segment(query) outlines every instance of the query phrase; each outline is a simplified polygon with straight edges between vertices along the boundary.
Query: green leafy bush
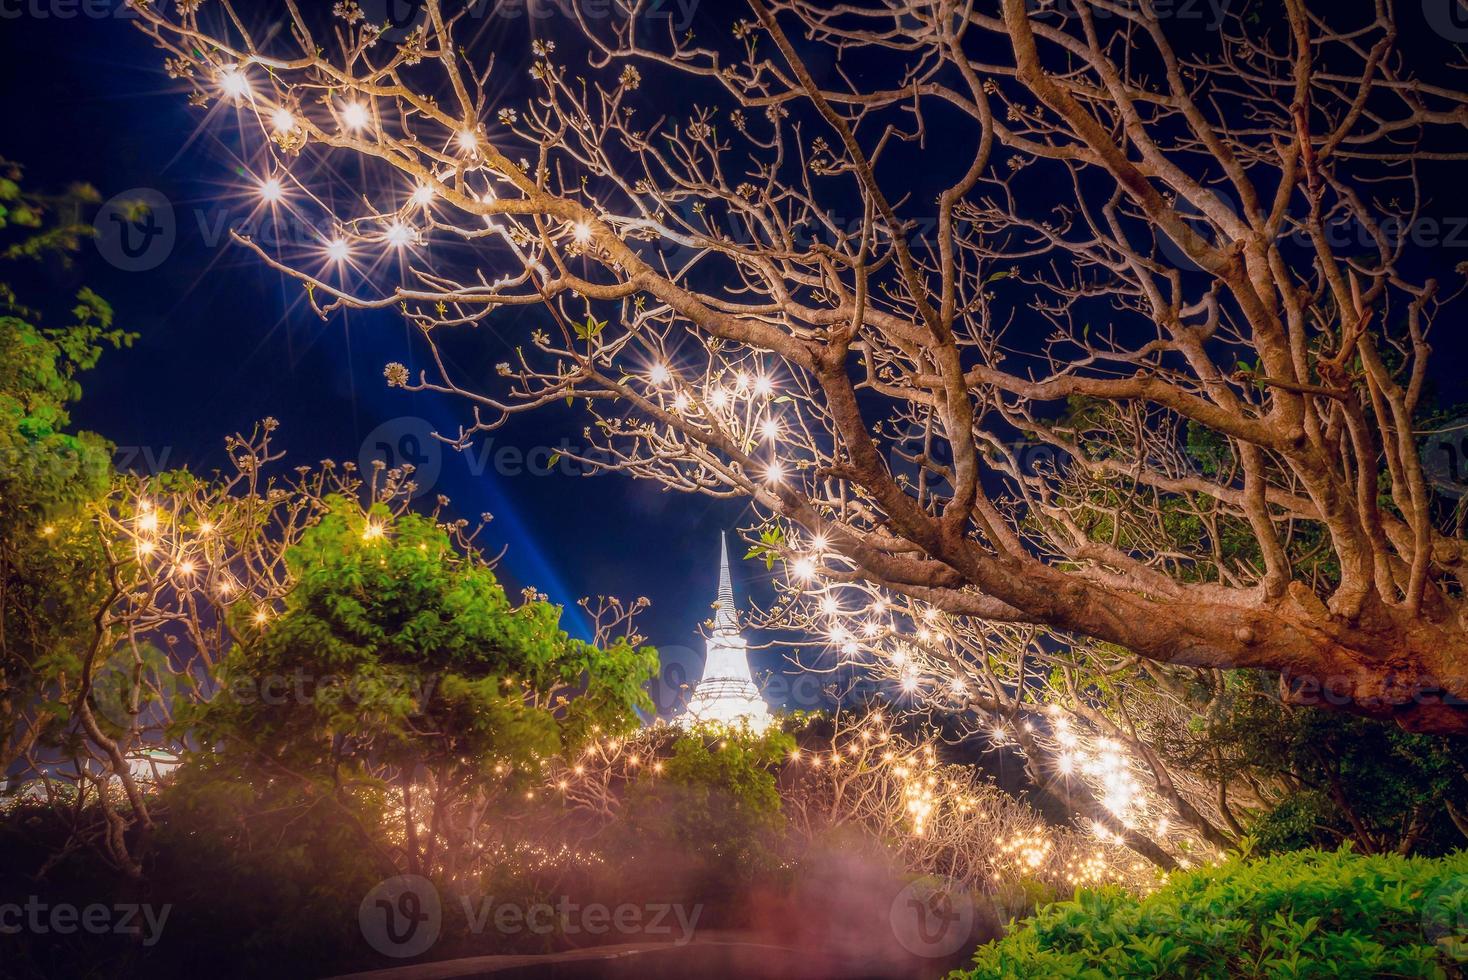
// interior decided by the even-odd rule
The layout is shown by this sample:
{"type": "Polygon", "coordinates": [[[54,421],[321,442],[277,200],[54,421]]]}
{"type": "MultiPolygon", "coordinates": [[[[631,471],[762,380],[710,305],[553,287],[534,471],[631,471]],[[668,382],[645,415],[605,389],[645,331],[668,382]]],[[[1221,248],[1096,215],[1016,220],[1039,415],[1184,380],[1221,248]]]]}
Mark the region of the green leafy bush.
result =
{"type": "Polygon", "coordinates": [[[1409,859],[1393,856],[1363,856],[1344,850],[1336,852],[1302,851],[1259,860],[1235,859],[1221,866],[1180,874],[1145,899],[1114,888],[1079,892],[1074,900],[1048,905],[1007,938],[982,947],[976,955],[972,978],[1251,977],[1287,978],[1464,977],[1468,969],[1468,851],[1440,859],[1409,859]]]}

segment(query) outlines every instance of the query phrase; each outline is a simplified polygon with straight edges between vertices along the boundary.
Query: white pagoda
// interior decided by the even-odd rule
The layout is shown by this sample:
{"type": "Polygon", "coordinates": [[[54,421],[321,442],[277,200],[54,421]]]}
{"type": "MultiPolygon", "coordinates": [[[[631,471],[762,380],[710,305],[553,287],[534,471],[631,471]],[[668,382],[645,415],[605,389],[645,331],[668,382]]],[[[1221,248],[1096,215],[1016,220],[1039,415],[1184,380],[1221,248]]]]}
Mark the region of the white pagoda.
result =
{"type": "Polygon", "coordinates": [[[726,540],[721,535],[721,563],[719,584],[712,631],[706,642],[706,659],[702,679],[692,692],[683,721],[690,723],[711,723],[733,727],[744,726],[755,732],[766,730],[773,720],[766,704],[753,681],[747,657],[747,642],[739,631],[726,540]]]}

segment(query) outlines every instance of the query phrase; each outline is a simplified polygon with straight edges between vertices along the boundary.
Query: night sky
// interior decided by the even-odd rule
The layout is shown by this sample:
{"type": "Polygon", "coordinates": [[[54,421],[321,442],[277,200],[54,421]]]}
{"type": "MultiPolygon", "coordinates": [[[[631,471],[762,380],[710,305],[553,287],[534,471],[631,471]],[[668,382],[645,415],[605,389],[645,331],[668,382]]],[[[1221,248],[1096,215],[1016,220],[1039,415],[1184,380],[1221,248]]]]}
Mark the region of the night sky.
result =
{"type": "MultiPolygon", "coordinates": [[[[584,595],[647,596],[654,604],[640,626],[667,657],[702,662],[698,630],[715,595],[719,530],[750,524],[750,511],[736,503],[665,491],[653,483],[617,476],[535,475],[562,437],[578,437],[584,421],[568,412],[520,416],[466,457],[427,440],[431,427],[452,434],[466,414],[463,405],[435,396],[387,389],[381,372],[389,360],[416,366],[406,329],[396,314],[351,312],[324,322],[300,306],[300,290],[229,242],[220,227],[242,221],[250,207],[237,201],[237,166],[226,126],[200,128],[201,115],[162,71],[160,54],[126,20],[11,16],[31,5],[17,3],[0,14],[0,87],[7,105],[0,157],[24,164],[31,189],[58,188],[71,181],[91,182],[105,199],[146,187],[164,195],[173,207],[177,236],[171,252],[155,269],[119,271],[89,243],[73,271],[34,289],[68,295],[86,283],[115,305],[118,324],[141,334],[134,349],[106,354],[99,368],[83,379],[85,394],[74,419],[118,444],[121,464],[143,469],[186,466],[199,473],[224,465],[223,439],[268,415],[281,421],[278,440],[292,465],[370,457],[384,441],[429,470],[437,453],[440,474],[425,502],[440,492],[452,498],[452,512],[473,521],[485,511],[495,518],[481,540],[490,554],[505,550],[499,569],[510,589],[532,584],[566,607],[567,630],[584,636],[584,621],[574,601],[584,595]]],[[[483,379],[514,343],[488,335],[465,370],[483,379]]],[[[763,566],[752,561],[736,572],[736,590],[766,598],[763,566]]],[[[780,665],[778,652],[753,653],[756,670],[780,665]]]]}
{"type": "MultiPolygon", "coordinates": [[[[125,272],[88,245],[74,270],[29,289],[57,297],[89,284],[114,305],[119,325],[141,333],[134,349],[109,354],[84,383],[86,394],[74,417],[121,446],[122,464],[143,469],[186,466],[201,473],[223,464],[223,439],[268,415],[280,420],[278,443],[294,465],[369,458],[385,443],[433,468],[425,449],[440,455],[432,493],[449,495],[457,516],[495,515],[482,543],[491,554],[506,550],[500,570],[511,589],[533,584],[567,608],[566,628],[585,636],[575,598],[602,593],[649,597],[654,605],[641,624],[653,643],[696,672],[703,646],[696,634],[714,596],[718,532],[751,523],[752,513],[740,504],[666,492],[654,483],[617,476],[517,475],[484,463],[505,450],[543,464],[560,439],[578,437],[585,417],[552,411],[517,417],[466,458],[427,440],[429,429],[452,433],[468,414],[461,402],[386,388],[381,369],[391,360],[417,367],[407,328],[394,313],[340,313],[324,323],[301,306],[301,290],[228,241],[223,229],[244,219],[250,208],[238,195],[241,169],[229,125],[201,126],[203,116],[163,72],[161,54],[120,15],[122,0],[0,0],[0,86],[6,109],[0,156],[26,165],[32,189],[57,188],[72,180],[94,183],[104,199],[150,189],[170,202],[177,234],[172,250],[154,268],[125,272]],[[83,9],[113,11],[108,18],[75,15],[83,9]]],[[[511,318],[455,350],[459,376],[493,387],[492,369],[524,332],[511,318]]],[[[1436,329],[1434,378],[1446,401],[1461,401],[1464,344],[1449,315],[1436,329]]],[[[1428,165],[1424,178],[1438,215],[1463,214],[1460,164],[1428,165]]],[[[1452,46],[1417,22],[1403,20],[1404,44],[1427,75],[1454,57],[1452,46]]],[[[1444,224],[1444,244],[1425,260],[1454,289],[1454,267],[1468,259],[1468,228],[1444,224]]],[[[770,598],[762,565],[746,561],[735,574],[741,600],[770,598]]],[[[498,51],[509,77],[526,74],[514,59],[530,62],[528,38],[518,38],[498,51]]],[[[722,1],[701,6],[695,17],[727,22],[736,12],[722,1]]],[[[936,136],[925,152],[961,156],[964,150],[936,136]]],[[[757,671],[780,665],[778,649],[752,655],[757,671]]],[[[931,170],[920,163],[911,170],[918,200],[931,170]]],[[[1403,3],[1404,19],[1420,14],[1417,3],[1403,3]]],[[[330,0],[309,0],[304,6],[329,10],[330,0]]],[[[539,30],[555,37],[554,23],[539,30]]]]}

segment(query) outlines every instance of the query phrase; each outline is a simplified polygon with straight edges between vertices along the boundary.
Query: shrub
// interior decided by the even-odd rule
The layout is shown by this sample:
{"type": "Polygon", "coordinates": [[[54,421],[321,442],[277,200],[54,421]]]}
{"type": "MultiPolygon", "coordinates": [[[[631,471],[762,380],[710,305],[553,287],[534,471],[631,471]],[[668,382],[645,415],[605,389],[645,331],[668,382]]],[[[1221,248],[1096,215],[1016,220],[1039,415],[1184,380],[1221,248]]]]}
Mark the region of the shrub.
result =
{"type": "Polygon", "coordinates": [[[1304,851],[1258,860],[1237,858],[1220,866],[1179,874],[1155,893],[1141,898],[1116,888],[1079,892],[1073,900],[1048,905],[1007,938],[979,948],[972,978],[1245,977],[1297,978],[1458,977],[1468,976],[1468,851],[1440,859],[1408,859],[1395,856],[1363,856],[1344,850],[1336,852],[1304,851]]]}

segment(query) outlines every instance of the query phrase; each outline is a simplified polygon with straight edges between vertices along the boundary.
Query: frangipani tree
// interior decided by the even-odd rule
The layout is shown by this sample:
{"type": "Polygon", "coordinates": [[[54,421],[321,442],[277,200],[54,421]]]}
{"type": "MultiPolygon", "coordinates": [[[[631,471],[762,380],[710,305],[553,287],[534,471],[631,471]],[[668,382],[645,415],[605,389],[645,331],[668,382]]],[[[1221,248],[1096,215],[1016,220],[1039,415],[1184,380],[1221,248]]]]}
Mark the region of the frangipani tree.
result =
{"type": "Polygon", "coordinates": [[[331,813],[383,867],[456,876],[476,870],[498,838],[491,807],[515,796],[561,753],[571,753],[597,732],[635,727],[657,659],[633,625],[646,601],[582,600],[592,631],[591,643],[573,639],[560,629],[561,609],[530,588],[512,601],[475,541],[483,525],[442,517],[445,497],[429,513],[415,511],[411,466],[362,474],[353,463],[283,469],[270,418],[226,441],[230,467],[206,477],[176,470],[155,476],[117,475],[108,495],[47,527],[44,539],[63,549],[85,540],[95,549],[100,585],[90,604],[91,631],[48,657],[42,692],[26,701],[14,726],[34,734],[18,754],[29,779],[23,796],[47,799],[71,838],[61,856],[85,844],[124,872],[138,877],[155,817],[157,782],[187,756],[195,763],[184,798],[201,809],[220,808],[239,830],[250,822],[249,793],[275,800],[269,812],[331,813]],[[370,797],[387,829],[377,840],[360,821],[370,797]]]}
{"type": "Polygon", "coordinates": [[[890,713],[854,710],[800,720],[786,734],[657,725],[626,738],[604,737],[589,744],[577,759],[550,770],[547,789],[563,798],[575,818],[587,820],[587,838],[603,833],[625,815],[630,789],[680,777],[672,762],[680,745],[692,758],[718,757],[727,751],[745,761],[770,744],[790,743],[783,758],[752,763],[777,774],[780,806],[790,860],[802,861],[835,842],[866,840],[886,847],[909,873],[941,875],[974,890],[999,892],[1028,878],[1064,894],[1081,885],[1120,884],[1141,892],[1155,886],[1164,873],[1123,848],[1118,837],[1053,826],[1040,812],[1010,796],[972,766],[943,762],[936,739],[895,730],[890,713]],[[688,752],[697,743],[705,750],[688,752]]]}
{"type": "MultiPolygon", "coordinates": [[[[1172,665],[1278,671],[1287,700],[1338,706],[1434,733],[1468,731],[1468,648],[1461,525],[1426,475],[1418,444],[1433,321],[1452,290],[1419,276],[1403,226],[1421,213],[1417,159],[1456,159],[1468,96],[1414,77],[1396,45],[1395,4],[1323,15],[1294,0],[1200,34],[1144,3],[758,0],[718,10],[719,35],[669,30],[654,2],[616,0],[607,18],[572,12],[530,51],[492,45],[474,8],[427,0],[420,22],[395,31],[344,0],[329,24],[287,1],[270,13],[217,1],[142,9],[141,23],[198,103],[242,126],[261,208],[318,231],[295,247],[239,240],[302,285],[313,309],[396,308],[418,327],[434,369],[418,375],[390,364],[389,384],[462,395],[474,416],[450,441],[465,443],[515,413],[569,400],[590,413],[581,457],[683,490],[746,497],[782,524],[767,542],[798,581],[865,584],[947,618],[977,640],[994,624],[1051,626],[1172,665]],[[517,307],[544,310],[494,380],[457,374],[443,348],[461,334],[492,329],[517,307]],[[1300,540],[1330,561],[1301,564],[1300,540]],[[1041,466],[1022,448],[1050,450],[1041,466]]],[[[912,626],[864,606],[880,635],[912,626]]]]}

